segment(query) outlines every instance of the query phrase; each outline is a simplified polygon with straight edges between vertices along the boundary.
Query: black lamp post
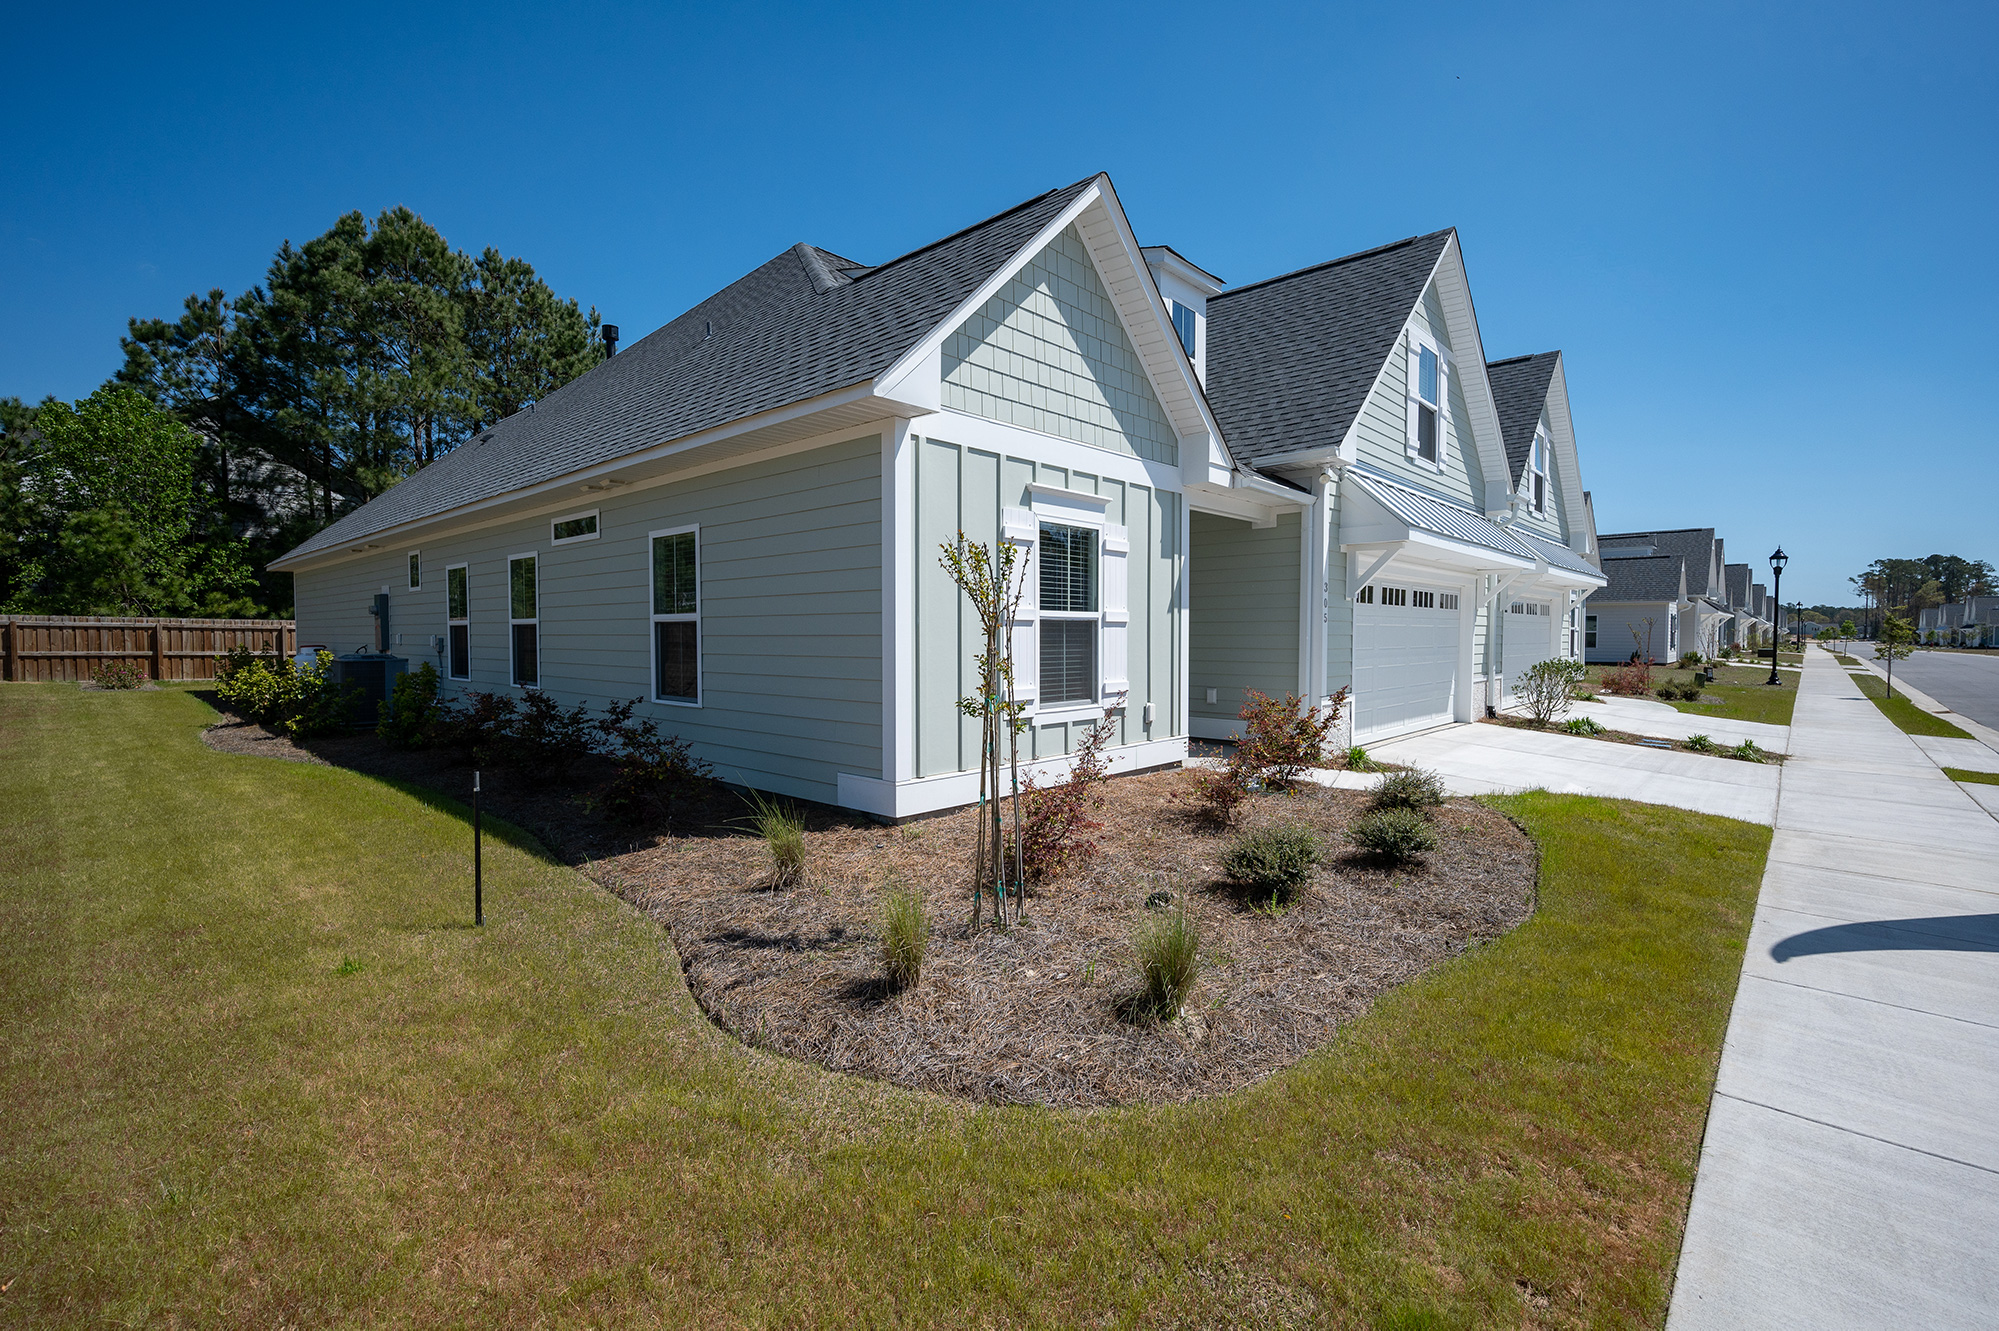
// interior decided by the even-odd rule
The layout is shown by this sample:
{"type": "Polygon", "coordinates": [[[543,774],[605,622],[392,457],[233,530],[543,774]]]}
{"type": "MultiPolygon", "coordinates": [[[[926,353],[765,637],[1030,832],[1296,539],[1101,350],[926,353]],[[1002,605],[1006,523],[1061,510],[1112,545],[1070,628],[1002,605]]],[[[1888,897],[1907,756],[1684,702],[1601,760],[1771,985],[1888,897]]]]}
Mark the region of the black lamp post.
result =
{"type": "Polygon", "coordinates": [[[1781,685],[1781,680],[1778,670],[1778,652],[1780,647],[1783,627],[1781,621],[1784,614],[1781,599],[1781,576],[1788,562],[1788,557],[1780,546],[1768,559],[1773,572],[1772,604],[1776,605],[1779,623],[1774,628],[1772,642],[1772,668],[1767,685],[1781,685]]]}

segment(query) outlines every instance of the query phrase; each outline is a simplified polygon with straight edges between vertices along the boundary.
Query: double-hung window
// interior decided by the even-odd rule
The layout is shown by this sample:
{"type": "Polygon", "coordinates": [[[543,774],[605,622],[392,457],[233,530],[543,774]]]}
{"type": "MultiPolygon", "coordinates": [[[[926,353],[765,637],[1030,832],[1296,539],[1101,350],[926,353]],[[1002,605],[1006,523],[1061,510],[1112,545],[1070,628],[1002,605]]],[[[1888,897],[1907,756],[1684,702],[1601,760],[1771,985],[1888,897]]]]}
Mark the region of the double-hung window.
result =
{"type": "Polygon", "coordinates": [[[1545,513],[1548,483],[1548,440],[1545,433],[1537,432],[1533,442],[1530,457],[1530,500],[1533,511],[1538,514],[1545,513]]]}
{"type": "Polygon", "coordinates": [[[1438,463],[1441,456],[1443,429],[1443,405],[1446,395],[1447,367],[1437,347],[1419,340],[1412,340],[1409,361],[1409,449],[1412,455],[1432,464],[1438,463]]]}
{"type": "Polygon", "coordinates": [[[447,566],[447,628],[448,650],[447,671],[449,678],[461,680],[469,679],[469,608],[468,567],[464,564],[447,566]]]}
{"type": "Polygon", "coordinates": [[[696,705],[700,703],[699,549],[698,529],[692,527],[651,533],[651,613],[654,666],[654,699],[669,703],[696,705]]]}
{"type": "Polygon", "coordinates": [[[1596,648],[1598,644],[1598,616],[1594,614],[1586,614],[1584,620],[1584,643],[1586,648],[1596,648]]]}
{"type": "Polygon", "coordinates": [[[512,677],[513,684],[522,687],[538,687],[539,672],[537,555],[531,553],[509,557],[509,588],[512,677]]]}
{"type": "Polygon", "coordinates": [[[1196,312],[1191,308],[1176,301],[1171,303],[1171,311],[1172,321],[1187,356],[1192,360],[1197,354],[1197,339],[1198,333],[1196,312]]]}
{"type": "Polygon", "coordinates": [[[1045,708],[1098,702],[1098,556],[1099,532],[1094,528],[1043,523],[1039,527],[1039,602],[1040,624],[1039,676],[1040,704],[1045,708]]]}

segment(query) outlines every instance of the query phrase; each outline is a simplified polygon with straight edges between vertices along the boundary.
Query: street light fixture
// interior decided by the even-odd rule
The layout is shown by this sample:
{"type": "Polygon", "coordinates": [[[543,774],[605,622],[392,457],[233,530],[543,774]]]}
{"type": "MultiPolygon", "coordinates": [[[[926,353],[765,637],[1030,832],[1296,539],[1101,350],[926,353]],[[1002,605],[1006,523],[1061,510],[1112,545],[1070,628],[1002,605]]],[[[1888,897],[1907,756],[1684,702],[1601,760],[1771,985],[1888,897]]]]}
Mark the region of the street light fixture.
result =
{"type": "MultiPolygon", "coordinates": [[[[1788,557],[1780,546],[1768,557],[1773,573],[1773,587],[1772,602],[1776,605],[1778,618],[1781,622],[1784,613],[1781,600],[1781,576],[1788,562],[1788,557]]],[[[1783,627],[1780,621],[1773,633],[1772,644],[1772,668],[1767,685],[1781,685],[1781,680],[1778,670],[1778,653],[1781,641],[1783,627]]]]}

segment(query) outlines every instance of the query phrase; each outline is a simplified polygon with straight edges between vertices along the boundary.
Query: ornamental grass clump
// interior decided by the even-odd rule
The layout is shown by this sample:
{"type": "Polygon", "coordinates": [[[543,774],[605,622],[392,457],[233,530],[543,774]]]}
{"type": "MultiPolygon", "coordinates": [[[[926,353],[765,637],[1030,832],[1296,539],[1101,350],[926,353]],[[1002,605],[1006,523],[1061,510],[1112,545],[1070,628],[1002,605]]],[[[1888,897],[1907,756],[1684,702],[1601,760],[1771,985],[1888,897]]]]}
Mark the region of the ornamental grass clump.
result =
{"type": "Polygon", "coordinates": [[[1762,764],[1766,759],[1766,754],[1754,741],[1745,739],[1739,744],[1728,751],[1728,756],[1744,761],[1762,764]]]}
{"type": "Polygon", "coordinates": [[[1187,915],[1183,906],[1141,925],[1134,939],[1140,985],[1139,1003],[1144,1012],[1161,1020],[1173,1020],[1181,1014],[1198,974],[1199,931],[1197,926],[1187,915]]]}
{"type": "Polygon", "coordinates": [[[929,916],[920,891],[913,889],[894,889],[883,898],[880,922],[880,950],[885,977],[892,988],[899,990],[912,988],[918,983],[927,948],[930,925],[929,916]]]}
{"type": "Polygon", "coordinates": [[[752,813],[746,820],[747,826],[763,839],[771,853],[773,865],[771,887],[775,889],[793,887],[802,880],[807,856],[803,818],[791,804],[751,791],[749,797],[752,813]]]}
{"type": "Polygon", "coordinates": [[[1225,876],[1254,899],[1279,904],[1290,902],[1309,879],[1323,852],[1319,840],[1301,827],[1281,827],[1256,830],[1237,838],[1224,853],[1222,865],[1225,876]]]}
{"type": "Polygon", "coordinates": [[[1604,733],[1605,728],[1592,718],[1585,716],[1572,718],[1564,723],[1563,730],[1567,733],[1574,735],[1593,737],[1604,733]]]}
{"type": "Polygon", "coordinates": [[[1418,859],[1438,845],[1438,834],[1427,818],[1417,808],[1393,806],[1377,809],[1355,821],[1347,831],[1347,840],[1363,854],[1385,863],[1399,864],[1418,859]]]}
{"type": "Polygon", "coordinates": [[[1364,772],[1377,770],[1378,766],[1362,746],[1354,745],[1347,750],[1345,756],[1346,770],[1364,772]]]}
{"type": "Polygon", "coordinates": [[[1718,750],[1717,744],[1707,734],[1695,734],[1684,740],[1684,746],[1687,750],[1699,753],[1712,753],[1718,750]]]}
{"type": "Polygon", "coordinates": [[[1371,808],[1375,810],[1400,809],[1423,811],[1440,805],[1446,796],[1441,777],[1417,767],[1388,774],[1376,788],[1371,801],[1371,808]]]}

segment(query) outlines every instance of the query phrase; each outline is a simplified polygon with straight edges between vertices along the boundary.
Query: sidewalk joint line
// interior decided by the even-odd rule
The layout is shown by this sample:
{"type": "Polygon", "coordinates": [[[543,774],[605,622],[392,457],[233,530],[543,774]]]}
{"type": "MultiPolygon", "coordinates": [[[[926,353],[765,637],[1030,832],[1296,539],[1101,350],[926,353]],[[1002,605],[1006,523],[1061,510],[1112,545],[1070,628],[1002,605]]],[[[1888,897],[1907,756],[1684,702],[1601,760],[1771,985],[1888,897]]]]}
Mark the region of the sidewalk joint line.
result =
{"type": "Polygon", "coordinates": [[[1770,1104],[1717,1090],[1714,1094],[1719,1098],[1727,1098],[1742,1104],[1760,1108],[1864,1139],[1870,1140],[1941,1161],[1999,1176],[1999,1169],[1930,1150],[1770,1104]]]}

